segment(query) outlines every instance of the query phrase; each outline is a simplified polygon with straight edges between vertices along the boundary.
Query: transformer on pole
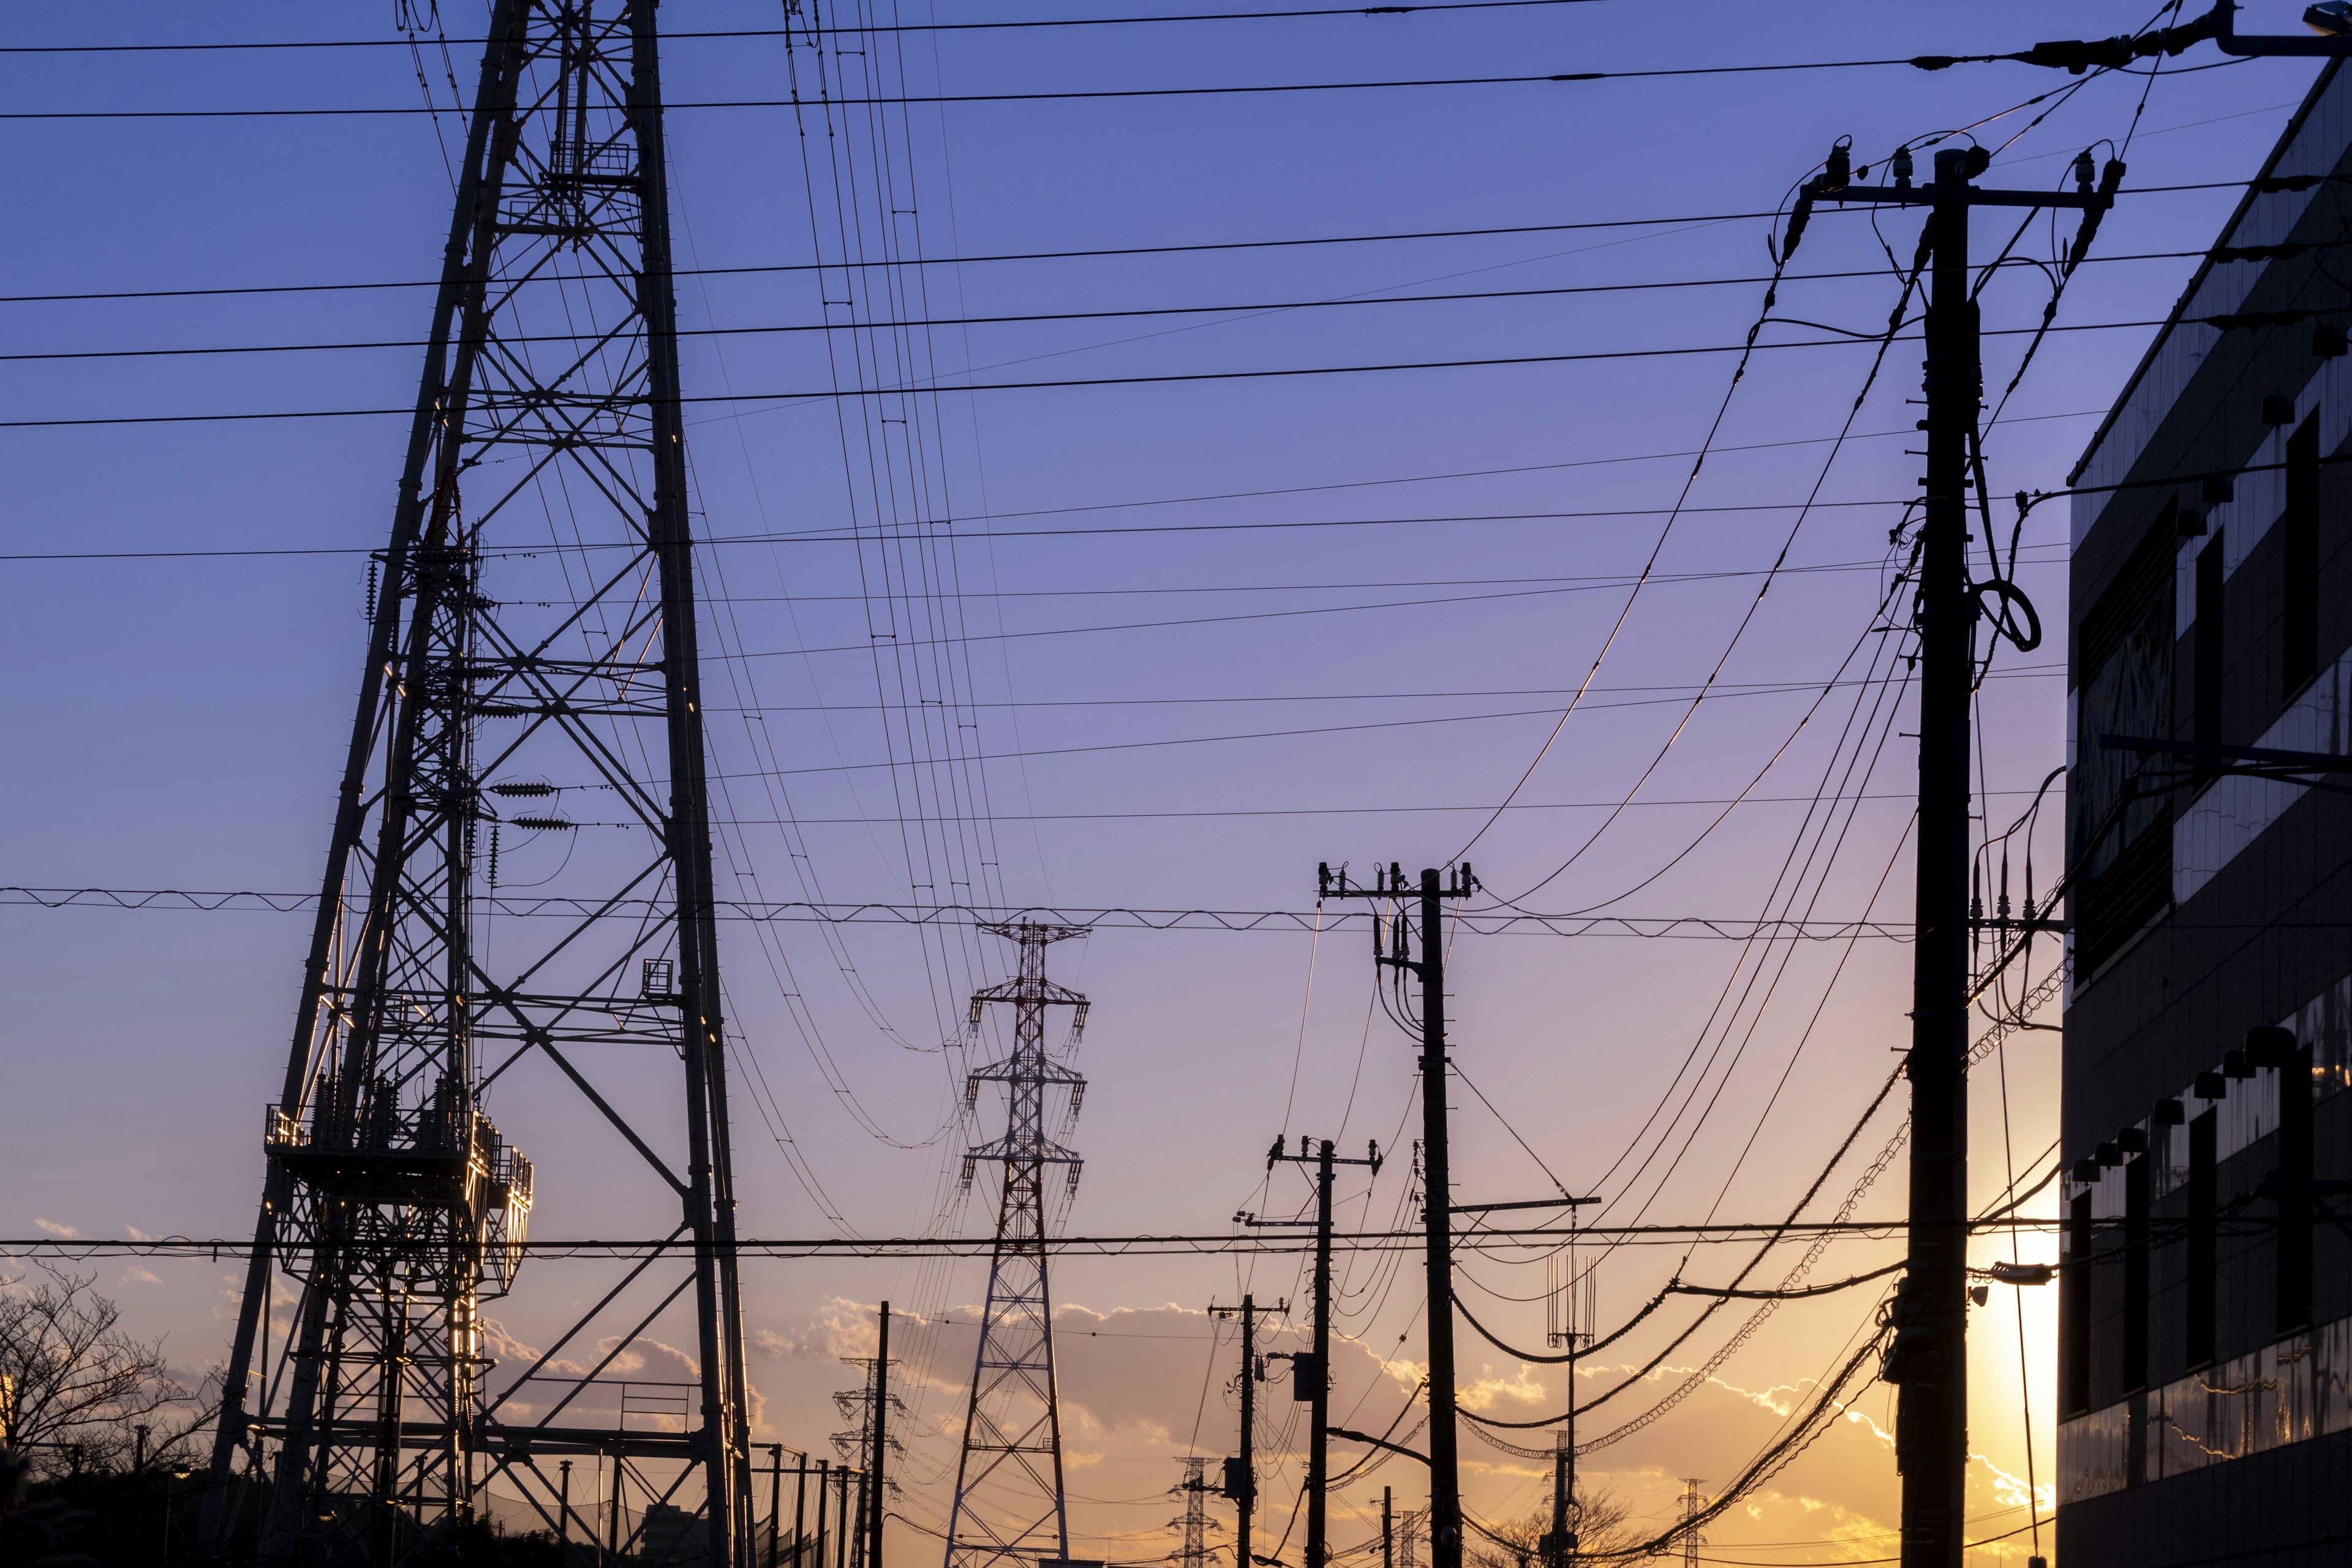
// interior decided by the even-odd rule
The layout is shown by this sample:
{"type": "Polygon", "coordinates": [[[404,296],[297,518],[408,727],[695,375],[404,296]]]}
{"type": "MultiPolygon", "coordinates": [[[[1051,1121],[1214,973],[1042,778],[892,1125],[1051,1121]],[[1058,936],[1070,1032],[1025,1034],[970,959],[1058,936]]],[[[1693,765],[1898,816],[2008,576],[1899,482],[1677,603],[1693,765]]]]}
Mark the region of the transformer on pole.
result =
{"type": "Polygon", "coordinates": [[[966,1076],[966,1103],[972,1108],[984,1083],[1005,1086],[1008,1121],[1003,1137],[967,1150],[961,1178],[969,1184],[978,1162],[998,1163],[1003,1171],[1000,1206],[945,1552],[945,1568],[1025,1568],[1030,1560],[1069,1557],[1047,1256],[1045,1174],[1051,1164],[1066,1168],[1066,1190],[1074,1194],[1083,1161],[1045,1132],[1047,1089],[1067,1089],[1063,1123],[1074,1123],[1084,1093],[1085,1079],[1047,1052],[1045,1021],[1047,1007],[1070,1006],[1072,1044],[1083,1034],[1087,998],[1045,978],[1045,950],[1051,942],[1086,935],[1086,928],[1022,921],[980,928],[1019,945],[1016,977],[973,994],[968,1020],[975,1032],[990,1003],[1012,1003],[1016,1013],[1011,1054],[966,1076]]]}
{"type": "Polygon", "coordinates": [[[494,1478],[562,1533],[561,1458],[603,1455],[661,1510],[676,1561],[748,1565],[749,1456],[726,1080],[656,37],[652,6],[616,0],[494,0],[388,540],[373,568],[359,696],[282,1086],[264,1115],[265,1184],[205,1493],[206,1549],[281,1561],[388,1565],[434,1552],[494,1478]],[[514,1289],[535,1173],[488,1115],[493,1085],[503,1107],[528,1108],[552,1178],[623,1167],[677,1205],[677,1250],[600,1283],[571,1276],[533,1332],[546,1349],[494,1355],[481,1303],[514,1289]],[[630,1429],[614,1360],[645,1337],[677,1342],[695,1366],[677,1430],[630,1429]],[[537,920],[510,919],[497,889],[500,859],[532,880],[537,920]],[[270,1308],[281,1270],[299,1289],[274,1332],[270,1308]],[[599,832],[572,820],[592,801],[599,832]]]}

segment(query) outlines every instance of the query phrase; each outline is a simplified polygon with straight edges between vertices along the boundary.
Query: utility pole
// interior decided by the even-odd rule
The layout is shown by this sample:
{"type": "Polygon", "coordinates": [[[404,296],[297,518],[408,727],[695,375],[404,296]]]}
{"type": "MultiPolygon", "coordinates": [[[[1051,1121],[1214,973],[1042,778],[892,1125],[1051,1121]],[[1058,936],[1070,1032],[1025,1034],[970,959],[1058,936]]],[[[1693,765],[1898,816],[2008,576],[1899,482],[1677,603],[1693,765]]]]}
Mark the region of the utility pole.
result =
{"type": "Polygon", "coordinates": [[[764,1568],[778,1568],[780,1558],[782,1458],[784,1451],[782,1444],[769,1445],[772,1463],[769,1517],[767,1536],[768,1545],[764,1568]]]}
{"type": "Polygon", "coordinates": [[[889,1348],[891,1308],[887,1300],[880,1303],[877,1353],[875,1367],[869,1468],[866,1566],[870,1568],[883,1568],[883,1529],[887,1464],[889,1348]]]}
{"type": "Polygon", "coordinates": [[[1375,960],[1419,980],[1427,1324],[1432,1568],[1462,1568],[1463,1555],[1454,1343],[1451,1237],[1452,1206],[1447,1150],[1444,900],[1465,898],[1477,885],[1467,862],[1443,877],[1435,868],[1422,870],[1417,890],[1420,959],[1411,957],[1412,925],[1403,907],[1416,896],[1393,861],[1370,889],[1349,886],[1344,868],[1335,876],[1327,863],[1318,867],[1318,896],[1374,900],[1375,960]],[[1389,922],[1392,952],[1383,952],[1382,922],[1389,922]]]}
{"type": "MultiPolygon", "coordinates": [[[[1244,1294],[1238,1308],[1209,1307],[1212,1316],[1239,1319],[1241,1326],[1241,1365],[1239,1458],[1225,1460],[1222,1494],[1236,1504],[1236,1568],[1252,1568],[1252,1530],[1255,1494],[1254,1442],[1255,1383],[1262,1377],[1261,1364],[1255,1352],[1256,1309],[1253,1295],[1244,1294]]],[[[1272,1309],[1285,1313],[1289,1310],[1286,1299],[1272,1309]]]]}
{"type": "Polygon", "coordinates": [[[1393,1529],[1392,1489],[1385,1485],[1382,1491],[1381,1532],[1381,1568],[1393,1568],[1393,1529]]]}
{"type": "MultiPolygon", "coordinates": [[[[815,1521],[815,1568],[825,1568],[825,1536],[830,1478],[827,1472],[829,1461],[820,1458],[818,1462],[818,1471],[816,1487],[817,1503],[815,1521]]],[[[801,1564],[796,1563],[796,1568],[802,1568],[801,1564]]]]}
{"type": "Polygon", "coordinates": [[[1376,1174],[1382,1163],[1376,1143],[1369,1146],[1366,1159],[1337,1159],[1333,1140],[1321,1140],[1309,1151],[1309,1140],[1302,1133],[1298,1154],[1286,1154],[1284,1142],[1278,1137],[1266,1156],[1268,1172],[1278,1163],[1312,1164],[1316,1170],[1317,1239],[1313,1288],[1312,1350],[1304,1356],[1292,1352],[1295,1396],[1309,1404],[1309,1446],[1306,1489],[1307,1516],[1306,1568],[1323,1568],[1328,1559],[1328,1371],[1334,1175],[1337,1165],[1368,1166],[1376,1174]]]}
{"type": "Polygon", "coordinates": [[[1969,579],[1968,489],[1981,405],[1980,322],[1969,285],[1969,216],[1971,206],[2074,207],[2085,214],[2064,268],[2079,263],[2119,184],[2125,166],[2110,159],[2094,190],[2091,155],[2076,158],[2074,192],[1983,190],[1969,184],[1991,161],[1983,148],[1938,150],[1932,184],[1915,187],[1907,148],[1890,160],[1891,186],[1854,186],[1843,142],[1801,194],[1782,259],[1793,251],[1813,203],[1827,202],[1928,206],[1922,252],[1932,267],[1926,325],[1927,468],[1924,521],[1917,559],[1916,629],[1920,694],[1913,1032],[1906,1069],[1912,1087],[1907,1271],[1895,1292],[1885,1378],[1898,1388],[1895,1452],[1902,1480],[1902,1568],[1959,1568],[1962,1555],[1967,1430],[1967,1010],[1969,989],[1970,704],[1976,679],[1975,623],[1987,591],[2004,602],[1995,626],[2009,627],[2008,604],[2023,598],[2013,584],[1969,579]]]}
{"type": "Polygon", "coordinates": [[[1551,1527],[1543,1542],[1546,1568],[1564,1568],[1578,1543],[1570,1528],[1569,1517],[1573,1484],[1573,1408],[1574,1399],[1573,1363],[1570,1360],[1569,1426],[1555,1431],[1555,1447],[1551,1527]]]}

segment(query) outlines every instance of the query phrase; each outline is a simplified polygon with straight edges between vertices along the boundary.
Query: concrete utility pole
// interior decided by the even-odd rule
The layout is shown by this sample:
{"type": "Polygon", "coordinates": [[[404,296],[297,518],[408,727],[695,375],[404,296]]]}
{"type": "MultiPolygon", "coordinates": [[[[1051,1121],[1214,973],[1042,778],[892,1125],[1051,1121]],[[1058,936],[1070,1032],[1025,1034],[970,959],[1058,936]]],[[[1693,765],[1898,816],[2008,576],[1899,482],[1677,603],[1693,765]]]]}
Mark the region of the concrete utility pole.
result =
{"type": "Polygon", "coordinates": [[[1452,1210],[1447,1141],[1444,971],[1445,946],[1441,919],[1444,900],[1465,898],[1477,885],[1466,861],[1443,878],[1435,868],[1422,870],[1417,890],[1408,887],[1399,864],[1392,863],[1370,889],[1349,886],[1344,868],[1335,876],[1327,863],[1318,867],[1318,896],[1374,900],[1375,963],[1412,973],[1420,983],[1421,1058],[1427,1323],[1432,1568],[1462,1568],[1463,1548],[1454,1366],[1450,1226],[1452,1210]],[[1417,903],[1421,959],[1411,958],[1412,924],[1403,909],[1409,900],[1417,903]],[[1382,922],[1390,922],[1392,953],[1382,952],[1382,922]]]}
{"type": "Polygon", "coordinates": [[[883,1568],[883,1531],[887,1468],[889,1348],[891,1309],[887,1300],[879,1304],[877,1355],[875,1363],[869,1467],[866,1568],[883,1568]]]}
{"type": "Polygon", "coordinates": [[[1563,1568],[1578,1544],[1570,1529],[1569,1517],[1573,1484],[1573,1439],[1572,1427],[1574,1397],[1573,1363],[1570,1360],[1570,1427],[1555,1431],[1555,1447],[1551,1527],[1543,1542],[1546,1568],[1563,1568]]]}
{"type": "Polygon", "coordinates": [[[1813,204],[1826,202],[1928,206],[1921,258],[1932,264],[1926,327],[1927,468],[1924,519],[1916,569],[1920,711],[1913,1036],[1906,1069],[1912,1086],[1907,1272],[1895,1292],[1885,1378],[1898,1388],[1895,1457],[1900,1476],[1903,1568],[1960,1568],[1967,1437],[1967,1041],[1971,700],[1976,681],[1975,625],[1988,592],[2001,601],[1990,621],[2024,647],[2009,613],[2023,594],[1999,577],[1972,581],[1968,569],[1968,488],[1981,406],[1980,328],[1968,260],[1969,207],[2076,207],[2086,214],[2064,267],[2079,264],[2121,180],[2125,166],[2110,159],[2095,191],[2089,153],[2075,161],[2075,192],[1982,190],[1969,183],[1990,163],[1983,148],[1938,150],[1932,184],[1914,187],[1907,148],[1890,160],[1891,186],[1853,185],[1844,142],[1801,193],[1782,259],[1793,251],[1813,204]]]}
{"type": "Polygon", "coordinates": [[[1283,1140],[1277,1139],[1267,1155],[1268,1172],[1278,1163],[1312,1163],[1317,1173],[1317,1243],[1313,1286],[1312,1350],[1305,1355],[1292,1354],[1296,1395],[1310,1405],[1309,1445],[1306,1490],[1307,1514],[1306,1568],[1323,1568],[1328,1559],[1328,1473],[1329,1337],[1334,1173],[1339,1164],[1366,1166],[1377,1174],[1382,1162],[1376,1144],[1370,1145],[1364,1160],[1338,1159],[1333,1141],[1322,1140],[1308,1153],[1309,1141],[1302,1134],[1299,1154],[1285,1154],[1283,1140]]]}
{"type": "MultiPolygon", "coordinates": [[[[1252,1527],[1256,1489],[1254,1467],[1255,1384],[1262,1375],[1255,1344],[1256,1306],[1253,1296],[1245,1293],[1238,1308],[1221,1308],[1213,1304],[1209,1310],[1213,1316],[1239,1319],[1241,1326],[1241,1365],[1239,1458],[1225,1461],[1222,1495],[1236,1503],[1236,1568],[1252,1568],[1252,1527]]],[[[1287,1300],[1279,1302],[1274,1310],[1287,1312],[1287,1300]]]]}

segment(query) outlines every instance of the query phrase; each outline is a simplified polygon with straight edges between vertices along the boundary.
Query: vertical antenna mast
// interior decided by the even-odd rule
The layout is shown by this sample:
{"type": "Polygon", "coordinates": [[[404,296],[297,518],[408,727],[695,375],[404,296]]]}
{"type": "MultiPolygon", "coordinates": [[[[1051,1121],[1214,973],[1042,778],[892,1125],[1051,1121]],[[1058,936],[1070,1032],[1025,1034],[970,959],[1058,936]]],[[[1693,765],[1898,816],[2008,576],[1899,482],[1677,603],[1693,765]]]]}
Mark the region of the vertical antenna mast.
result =
{"type": "Polygon", "coordinates": [[[492,1484],[560,1530],[562,1456],[605,1457],[638,1492],[694,1518],[709,1563],[747,1568],[750,1481],[722,1026],[654,9],[616,0],[494,0],[406,450],[286,1072],[265,1121],[267,1175],[205,1496],[206,1546],[215,1553],[394,1564],[432,1548],[492,1484]],[[602,1284],[570,1278],[531,1329],[548,1348],[499,1362],[487,1348],[480,1304],[513,1288],[535,1175],[486,1114],[492,1085],[568,1162],[551,1178],[628,1169],[678,1203],[681,1249],[602,1284]],[[693,1347],[682,1431],[627,1430],[609,1367],[630,1344],[655,1338],[693,1347]],[[499,857],[533,886],[530,919],[497,891],[499,857]],[[289,1321],[268,1331],[278,1272],[299,1283],[289,1321]],[[566,1352],[591,1370],[552,1376],[566,1352]],[[599,833],[572,820],[592,805],[599,833]]]}
{"type": "Polygon", "coordinates": [[[1086,928],[1023,921],[981,927],[1020,946],[1017,977],[973,994],[968,1021],[975,1030],[991,1003],[1012,1003],[1016,1010],[1012,1054],[967,1076],[966,1105],[975,1105],[982,1083],[1002,1083],[1007,1091],[1007,1128],[1003,1137],[968,1151],[961,1177],[968,1184],[980,1160],[1001,1163],[1003,1186],[945,1555],[946,1568],[1010,1568],[1039,1556],[1069,1556],[1046,1248],[1044,1184],[1046,1165],[1066,1166],[1068,1189],[1074,1193],[1082,1163],[1076,1153],[1046,1137],[1044,1103],[1049,1085],[1070,1090],[1069,1114],[1075,1117],[1086,1080],[1048,1056],[1044,1040],[1046,1007],[1071,1006],[1073,1039],[1084,1030],[1087,998],[1045,978],[1045,950],[1051,942],[1086,935],[1086,928]]]}

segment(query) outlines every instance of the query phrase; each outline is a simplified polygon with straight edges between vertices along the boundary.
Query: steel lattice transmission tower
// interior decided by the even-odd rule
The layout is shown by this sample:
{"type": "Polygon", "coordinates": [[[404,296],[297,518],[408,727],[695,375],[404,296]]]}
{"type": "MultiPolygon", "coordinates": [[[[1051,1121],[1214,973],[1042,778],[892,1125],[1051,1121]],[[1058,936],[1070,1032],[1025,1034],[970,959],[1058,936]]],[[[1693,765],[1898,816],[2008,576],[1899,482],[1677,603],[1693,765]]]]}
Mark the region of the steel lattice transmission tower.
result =
{"type": "Polygon", "coordinates": [[[1207,1531],[1218,1523],[1208,1517],[1205,1504],[1211,1489],[1206,1480],[1206,1456],[1190,1456],[1181,1459],[1186,1474],[1174,1489],[1183,1497],[1185,1511],[1180,1521],[1170,1521],[1182,1531],[1181,1547],[1168,1559],[1182,1568],[1210,1568],[1218,1552],[1207,1542],[1207,1531]]]}
{"type": "MultiPolygon", "coordinates": [[[[653,5],[613,0],[494,0],[381,581],[282,1090],[266,1116],[267,1177],[205,1498],[208,1545],[275,1562],[390,1565],[433,1548],[494,1479],[558,1528],[556,1461],[593,1454],[639,1509],[699,1511],[694,1562],[747,1564],[748,1453],[726,1088],[657,52],[653,5]],[[675,1249],[600,1283],[568,1276],[530,1326],[546,1350],[490,1355],[481,1303],[513,1288],[534,1174],[485,1113],[495,1083],[504,1116],[615,1198],[633,1173],[676,1219],[675,1249]],[[614,1360],[633,1344],[675,1341],[692,1379],[662,1396],[688,1412],[677,1430],[626,1429],[614,1360]],[[536,883],[527,910],[495,891],[500,846],[536,883]],[[279,1269],[299,1284],[290,1320],[272,1332],[270,1304],[279,1269]],[[564,816],[567,795],[625,828],[586,835],[564,816]]],[[[569,1534],[587,1533],[598,1504],[575,1502],[569,1534]]]]}
{"type": "Polygon", "coordinates": [[[1046,1166],[1066,1166],[1067,1189],[1074,1193],[1083,1161],[1046,1134],[1047,1089],[1066,1089],[1066,1123],[1076,1121],[1085,1079],[1049,1055],[1045,1039],[1047,1007],[1070,1006],[1072,1043],[1083,1034],[1087,998],[1045,977],[1045,951],[1051,942],[1086,935],[1087,928],[1024,921],[982,927],[1019,945],[1017,976],[973,994],[968,1020],[975,1032],[990,1003],[1011,1003],[1016,1010],[1011,1054],[966,1076],[966,1104],[974,1107],[983,1083],[1005,1086],[1008,1122],[1003,1136],[966,1152],[962,1175],[968,1184],[978,1162],[998,1163],[1003,1171],[1000,1209],[945,1555],[946,1568],[1005,1568],[1041,1556],[1069,1557],[1048,1269],[1045,1187],[1046,1166]]]}
{"type": "Polygon", "coordinates": [[[1685,1490],[1678,1500],[1683,1510],[1684,1529],[1682,1542],[1685,1568],[1695,1568],[1700,1562],[1699,1548],[1707,1543],[1707,1537],[1696,1528],[1696,1521],[1707,1503],[1707,1499],[1699,1489],[1701,1478],[1686,1478],[1685,1490]]]}

